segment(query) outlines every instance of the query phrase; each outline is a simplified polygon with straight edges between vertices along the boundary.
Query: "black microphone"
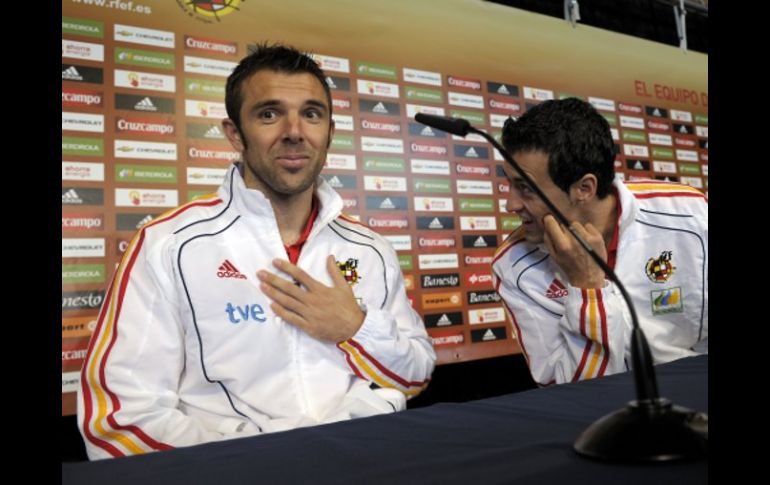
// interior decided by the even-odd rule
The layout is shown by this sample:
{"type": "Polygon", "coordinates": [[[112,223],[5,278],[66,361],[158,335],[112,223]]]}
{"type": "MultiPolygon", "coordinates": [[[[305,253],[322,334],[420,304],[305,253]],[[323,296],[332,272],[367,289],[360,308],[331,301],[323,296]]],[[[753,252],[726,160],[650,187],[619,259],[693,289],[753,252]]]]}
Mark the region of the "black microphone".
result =
{"type": "Polygon", "coordinates": [[[459,136],[465,137],[472,128],[471,124],[466,120],[461,118],[451,118],[421,113],[419,113],[414,116],[415,121],[419,122],[428,126],[459,136]]]}
{"type": "Polygon", "coordinates": [[[570,223],[519,165],[495,139],[487,133],[474,127],[467,120],[418,113],[415,120],[428,126],[459,136],[465,136],[470,132],[480,134],[497,150],[531,189],[538,195],[554,216],[572,235],[620,291],[631,315],[633,329],[630,338],[632,362],[637,399],[628,403],[626,407],[602,417],[586,429],[578,438],[573,448],[581,455],[609,461],[663,461],[703,457],[707,455],[708,428],[707,415],[674,405],[667,399],[659,397],[655,371],[647,339],[639,325],[634,305],[624,286],[612,269],[575,230],[570,223]]]}

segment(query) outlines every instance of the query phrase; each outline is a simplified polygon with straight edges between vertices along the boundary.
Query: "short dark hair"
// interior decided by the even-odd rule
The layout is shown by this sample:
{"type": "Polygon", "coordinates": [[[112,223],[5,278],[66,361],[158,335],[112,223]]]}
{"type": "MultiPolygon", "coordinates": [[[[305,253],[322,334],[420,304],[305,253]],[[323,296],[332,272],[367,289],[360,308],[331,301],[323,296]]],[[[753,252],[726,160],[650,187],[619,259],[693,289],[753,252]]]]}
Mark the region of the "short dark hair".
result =
{"type": "Polygon", "coordinates": [[[281,44],[274,44],[260,43],[249,46],[249,54],[241,60],[229,76],[226,83],[225,105],[228,116],[240,131],[240,109],[243,102],[242,93],[242,85],[244,81],[257,72],[263,70],[268,70],[288,74],[309,73],[318,79],[324,89],[329,107],[329,114],[331,118],[332,108],[331,93],[324,74],[318,63],[311,58],[309,54],[301,52],[295,48],[281,44]]]}
{"type": "Polygon", "coordinates": [[[546,101],[531,108],[517,120],[508,119],[503,129],[502,140],[504,146],[509,153],[524,151],[541,151],[548,155],[548,173],[556,185],[566,193],[571,185],[587,174],[593,174],[598,178],[597,195],[600,199],[609,194],[614,177],[615,146],[607,120],[590,104],[577,98],[546,101]]]}

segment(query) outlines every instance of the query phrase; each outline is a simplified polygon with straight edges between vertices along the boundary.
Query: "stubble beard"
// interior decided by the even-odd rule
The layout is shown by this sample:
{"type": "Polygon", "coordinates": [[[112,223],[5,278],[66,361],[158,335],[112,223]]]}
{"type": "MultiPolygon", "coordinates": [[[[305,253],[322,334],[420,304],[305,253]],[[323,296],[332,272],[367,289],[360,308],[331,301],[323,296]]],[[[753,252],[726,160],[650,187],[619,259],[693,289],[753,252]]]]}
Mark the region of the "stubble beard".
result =
{"type": "MultiPolygon", "coordinates": [[[[279,198],[288,198],[305,192],[314,185],[324,165],[317,159],[323,154],[316,154],[309,166],[303,169],[306,175],[297,181],[289,181],[287,177],[281,176],[285,171],[274,166],[271,161],[253,163],[249,161],[245,162],[246,168],[251,174],[253,180],[257,182],[257,188],[269,195],[279,198]],[[269,166],[266,171],[261,168],[265,166],[269,166]]],[[[296,175],[289,176],[294,180],[296,180],[296,175]]]]}

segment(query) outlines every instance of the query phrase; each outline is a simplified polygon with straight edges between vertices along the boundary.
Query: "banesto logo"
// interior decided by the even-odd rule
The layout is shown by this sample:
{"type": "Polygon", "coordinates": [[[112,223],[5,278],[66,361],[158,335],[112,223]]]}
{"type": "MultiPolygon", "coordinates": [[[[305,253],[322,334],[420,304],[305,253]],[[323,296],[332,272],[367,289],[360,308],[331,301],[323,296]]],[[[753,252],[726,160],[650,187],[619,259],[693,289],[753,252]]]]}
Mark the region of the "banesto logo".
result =
{"type": "Polygon", "coordinates": [[[492,303],[497,303],[501,301],[501,298],[497,292],[493,290],[489,290],[487,291],[475,291],[467,293],[467,301],[469,305],[492,303]]]}
{"type": "Polygon", "coordinates": [[[62,310],[98,310],[101,306],[104,299],[105,291],[88,290],[86,291],[62,292],[62,310]]]}
{"type": "Polygon", "coordinates": [[[459,286],[460,279],[458,273],[448,273],[444,274],[421,275],[421,288],[434,288],[455,287],[459,286]]]}

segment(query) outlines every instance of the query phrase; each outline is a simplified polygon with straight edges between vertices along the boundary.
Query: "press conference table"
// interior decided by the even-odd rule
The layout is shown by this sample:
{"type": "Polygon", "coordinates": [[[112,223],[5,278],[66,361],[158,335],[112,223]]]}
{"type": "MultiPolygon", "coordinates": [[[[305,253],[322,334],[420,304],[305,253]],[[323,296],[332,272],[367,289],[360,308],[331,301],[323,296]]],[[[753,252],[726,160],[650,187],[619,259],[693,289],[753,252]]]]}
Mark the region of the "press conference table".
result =
{"type": "MultiPolygon", "coordinates": [[[[590,381],[545,388],[459,404],[440,404],[393,414],[202,445],[140,456],[92,462],[62,464],[63,484],[149,485],[154,484],[336,484],[511,484],[669,484],[707,483],[708,459],[677,463],[634,465],[607,464],[582,458],[573,451],[572,445],[577,436],[596,419],[621,407],[635,396],[631,374],[625,373],[590,381]]],[[[699,356],[657,366],[660,394],[681,406],[708,413],[708,356],[699,356]]]]}

